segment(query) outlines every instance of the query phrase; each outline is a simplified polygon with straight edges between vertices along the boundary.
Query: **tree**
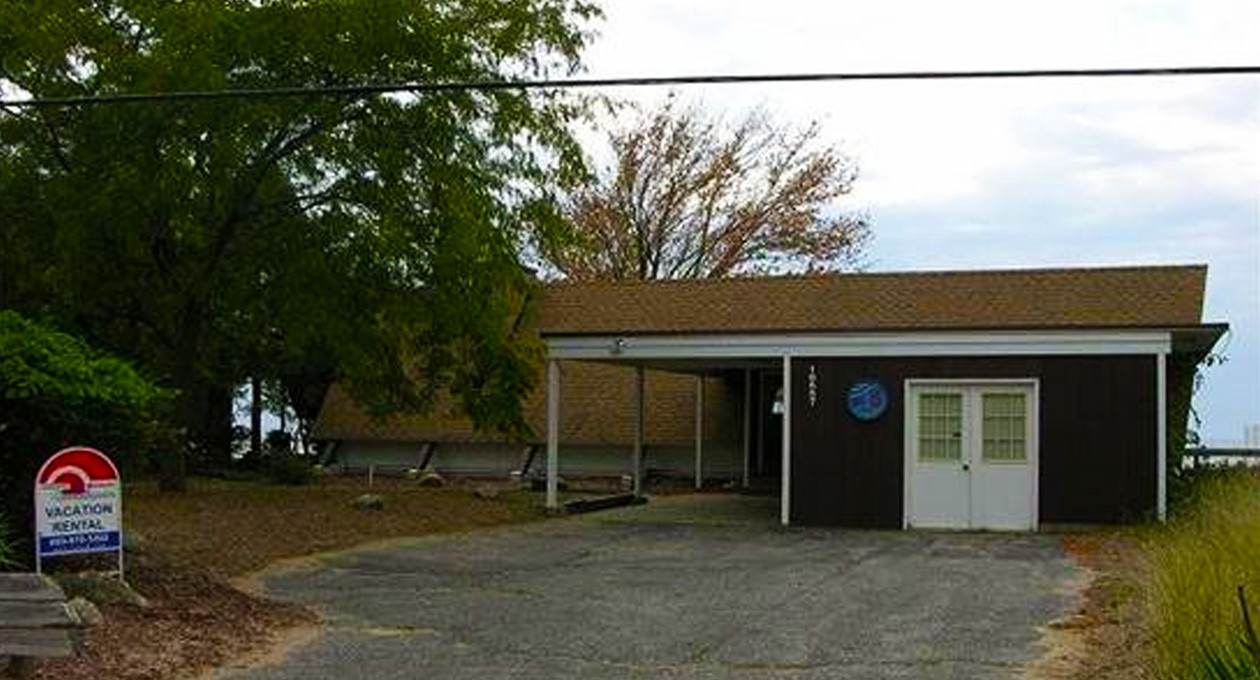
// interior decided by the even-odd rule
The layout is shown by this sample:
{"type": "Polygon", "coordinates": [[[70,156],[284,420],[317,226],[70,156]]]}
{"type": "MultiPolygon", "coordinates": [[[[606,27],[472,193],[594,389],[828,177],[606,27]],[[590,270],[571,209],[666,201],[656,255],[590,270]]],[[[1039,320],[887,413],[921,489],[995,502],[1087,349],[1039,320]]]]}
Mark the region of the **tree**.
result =
{"type": "MultiPolygon", "coordinates": [[[[16,545],[18,537],[31,535],[32,487],[37,469],[43,460],[67,444],[90,445],[105,451],[129,474],[144,466],[149,451],[170,441],[158,423],[158,414],[170,395],[152,384],[125,361],[106,355],[81,340],[25,318],[9,309],[0,313],[0,471],[0,526],[8,517],[13,534],[7,539],[16,545]]],[[[6,557],[5,538],[0,530],[0,567],[6,557]]]]}
{"type": "MultiPolygon", "coordinates": [[[[373,411],[424,409],[439,386],[449,384],[477,425],[517,433],[524,427],[517,398],[531,387],[540,349],[516,332],[515,319],[532,283],[518,262],[517,246],[526,233],[547,232],[558,217],[551,186],[580,176],[582,159],[567,125],[584,111],[581,101],[554,91],[495,90],[353,97],[257,98],[0,110],[0,305],[40,313],[148,369],[161,384],[177,389],[177,419],[205,458],[228,456],[232,391],[252,375],[269,378],[285,356],[322,352],[315,365],[333,365],[357,397],[373,411]]],[[[0,87],[42,98],[130,92],[315,87],[386,82],[503,80],[574,71],[588,35],[582,27],[598,10],[581,0],[374,0],[169,3],[164,0],[0,2],[0,87]]],[[[173,460],[165,481],[179,486],[179,461],[173,460]]]]}
{"type": "Polygon", "coordinates": [[[298,356],[289,356],[281,367],[277,385],[278,398],[275,410],[292,409],[296,419],[297,431],[303,454],[312,454],[311,443],[312,430],[326,394],[336,379],[336,367],[320,359],[332,354],[327,352],[321,353],[313,352],[298,356]]]}
{"type": "Polygon", "coordinates": [[[663,106],[608,137],[615,160],[588,185],[572,193],[564,208],[577,240],[544,250],[544,257],[569,279],[617,279],[702,278],[789,270],[822,271],[854,266],[867,237],[869,227],[863,218],[842,212],[834,203],[849,192],[857,173],[854,164],[834,148],[820,145],[818,125],[795,129],[773,123],[765,113],[757,110],[732,126],[693,107],[681,107],[672,96],[663,106]]]}

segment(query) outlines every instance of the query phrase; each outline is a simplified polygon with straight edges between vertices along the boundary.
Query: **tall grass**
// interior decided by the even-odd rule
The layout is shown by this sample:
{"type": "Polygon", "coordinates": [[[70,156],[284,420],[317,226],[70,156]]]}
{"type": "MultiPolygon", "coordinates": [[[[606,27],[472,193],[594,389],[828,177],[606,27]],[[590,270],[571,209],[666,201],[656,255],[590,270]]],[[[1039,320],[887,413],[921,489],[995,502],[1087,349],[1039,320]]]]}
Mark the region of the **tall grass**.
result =
{"type": "Polygon", "coordinates": [[[1168,527],[1156,531],[1148,545],[1150,568],[1149,609],[1153,648],[1154,677],[1181,680],[1260,677],[1260,650],[1248,649],[1237,589],[1244,586],[1253,623],[1260,620],[1260,474],[1239,471],[1213,475],[1200,481],[1168,527]]]}

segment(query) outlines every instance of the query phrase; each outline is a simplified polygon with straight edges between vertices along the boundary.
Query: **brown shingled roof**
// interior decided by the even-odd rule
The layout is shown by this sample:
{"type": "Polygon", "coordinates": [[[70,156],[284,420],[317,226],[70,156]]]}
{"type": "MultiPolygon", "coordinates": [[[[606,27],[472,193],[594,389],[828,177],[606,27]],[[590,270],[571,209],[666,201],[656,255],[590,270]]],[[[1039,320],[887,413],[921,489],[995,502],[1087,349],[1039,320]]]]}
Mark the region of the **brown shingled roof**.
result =
{"type": "MultiPolygon", "coordinates": [[[[648,282],[560,283],[546,287],[538,313],[538,330],[545,335],[815,331],[1083,328],[1180,328],[1200,325],[1206,266],[1157,266],[1147,267],[859,274],[648,282]]],[[[629,442],[633,411],[631,370],[615,366],[575,363],[565,365],[562,442],[596,445],[629,442]]],[[[329,391],[315,428],[318,438],[477,442],[502,441],[498,435],[475,431],[467,420],[453,413],[445,399],[431,416],[369,417],[337,386],[329,391]]],[[[650,445],[687,443],[692,435],[691,416],[694,382],[687,376],[648,372],[647,438],[650,445]]],[[[723,437],[739,428],[721,419],[738,409],[724,402],[738,398],[718,379],[708,394],[710,437],[723,437]]],[[[543,389],[537,389],[522,406],[535,432],[542,432],[544,419],[543,389]]]]}
{"type": "Polygon", "coordinates": [[[539,331],[544,335],[806,331],[852,331],[966,329],[1175,327],[1199,325],[1206,277],[1206,265],[1137,267],[837,274],[833,275],[635,282],[558,283],[547,287],[539,312],[539,331]]]}

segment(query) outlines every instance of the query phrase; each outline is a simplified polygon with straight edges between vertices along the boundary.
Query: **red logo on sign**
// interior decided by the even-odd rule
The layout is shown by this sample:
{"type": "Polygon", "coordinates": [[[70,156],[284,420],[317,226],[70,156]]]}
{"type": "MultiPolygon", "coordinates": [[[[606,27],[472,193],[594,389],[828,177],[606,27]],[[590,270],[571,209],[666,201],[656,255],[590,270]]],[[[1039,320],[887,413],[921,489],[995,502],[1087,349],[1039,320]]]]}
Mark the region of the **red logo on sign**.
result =
{"type": "Polygon", "coordinates": [[[36,481],[39,486],[60,486],[64,493],[74,495],[84,493],[90,486],[114,484],[118,483],[119,477],[117,469],[109,458],[97,450],[83,447],[72,447],[60,451],[47,460],[37,474],[36,481]]]}

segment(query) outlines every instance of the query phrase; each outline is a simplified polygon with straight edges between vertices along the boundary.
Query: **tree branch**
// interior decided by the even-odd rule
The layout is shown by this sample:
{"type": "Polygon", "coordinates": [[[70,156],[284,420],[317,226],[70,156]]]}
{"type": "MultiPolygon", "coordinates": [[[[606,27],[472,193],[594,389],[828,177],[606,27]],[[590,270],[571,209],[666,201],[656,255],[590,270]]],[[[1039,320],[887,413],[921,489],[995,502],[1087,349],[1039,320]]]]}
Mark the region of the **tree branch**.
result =
{"type": "Polygon", "coordinates": [[[631,128],[612,134],[612,147],[618,158],[613,172],[582,192],[580,208],[571,203],[565,211],[591,248],[612,255],[584,259],[591,267],[604,262],[604,270],[584,272],[583,276],[662,278],[727,276],[744,269],[782,266],[829,269],[845,267],[861,244],[867,227],[864,221],[827,217],[836,201],[848,192],[854,178],[851,162],[832,147],[817,144],[820,130],[816,124],[797,131],[772,124],[763,112],[755,111],[730,128],[694,108],[679,108],[672,100],[631,128]],[[621,265],[622,243],[628,243],[637,253],[631,268],[621,265]]]}

